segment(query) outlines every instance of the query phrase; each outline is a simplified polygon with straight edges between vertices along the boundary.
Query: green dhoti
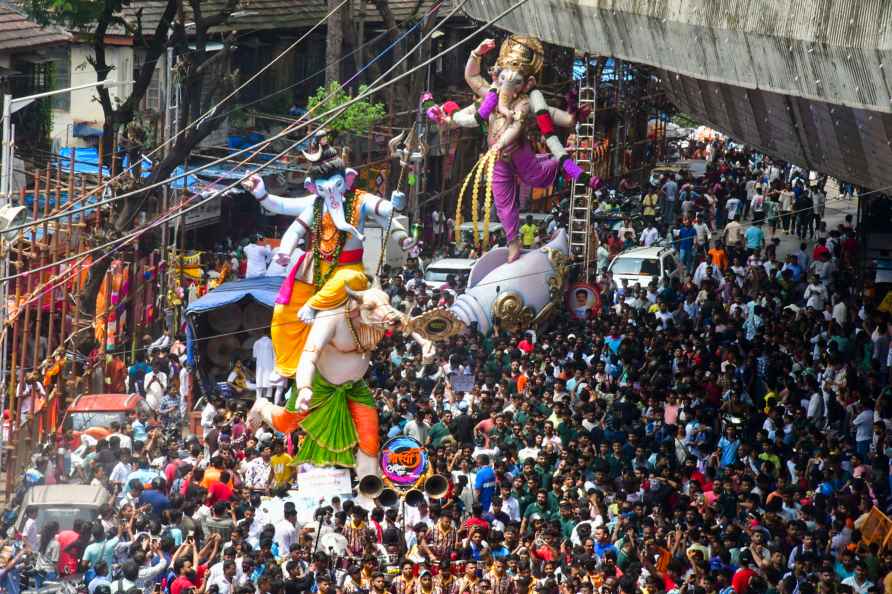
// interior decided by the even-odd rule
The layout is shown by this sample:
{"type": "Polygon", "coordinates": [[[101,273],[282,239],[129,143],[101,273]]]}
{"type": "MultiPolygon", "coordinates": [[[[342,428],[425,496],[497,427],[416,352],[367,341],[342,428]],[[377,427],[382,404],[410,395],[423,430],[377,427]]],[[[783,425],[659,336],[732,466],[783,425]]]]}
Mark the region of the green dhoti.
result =
{"type": "MultiPolygon", "coordinates": [[[[299,424],[306,434],[296,458],[296,463],[310,463],[317,466],[331,466],[354,467],[356,463],[354,449],[358,446],[365,454],[377,456],[379,444],[377,410],[373,396],[364,380],[335,385],[327,381],[316,371],[312,385],[312,396],[308,412],[299,424]]],[[[295,412],[296,394],[294,390],[286,405],[286,410],[295,412]]]]}

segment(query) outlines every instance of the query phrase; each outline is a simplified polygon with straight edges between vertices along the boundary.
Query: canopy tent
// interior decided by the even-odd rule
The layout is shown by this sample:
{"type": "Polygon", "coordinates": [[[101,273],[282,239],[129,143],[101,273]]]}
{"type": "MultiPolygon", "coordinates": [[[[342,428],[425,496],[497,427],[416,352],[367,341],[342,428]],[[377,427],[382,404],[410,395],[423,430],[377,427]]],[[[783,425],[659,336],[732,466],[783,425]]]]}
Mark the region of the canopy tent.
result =
{"type": "Polygon", "coordinates": [[[195,362],[199,378],[198,388],[205,396],[220,382],[224,382],[230,370],[229,362],[237,356],[247,361],[252,355],[252,344],[269,328],[272,318],[272,311],[284,276],[263,276],[224,283],[187,306],[187,349],[190,360],[195,362]]]}
{"type": "Polygon", "coordinates": [[[247,279],[241,279],[225,283],[216,288],[197,300],[189,304],[186,311],[187,315],[196,315],[237,303],[243,299],[249,297],[270,308],[274,307],[279,288],[284,280],[284,276],[264,276],[247,279]]]}

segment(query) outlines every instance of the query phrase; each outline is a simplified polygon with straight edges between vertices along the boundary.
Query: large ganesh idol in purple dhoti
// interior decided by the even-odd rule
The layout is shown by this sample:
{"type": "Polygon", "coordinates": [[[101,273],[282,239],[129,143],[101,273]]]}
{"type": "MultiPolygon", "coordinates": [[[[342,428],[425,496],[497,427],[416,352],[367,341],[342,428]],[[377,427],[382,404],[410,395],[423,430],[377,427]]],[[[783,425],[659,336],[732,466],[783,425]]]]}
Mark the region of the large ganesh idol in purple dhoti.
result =
{"type": "Polygon", "coordinates": [[[512,35],[501,46],[493,73],[493,82],[489,83],[481,75],[481,58],[495,48],[495,40],[485,40],[471,54],[466,64],[465,81],[482,100],[459,110],[452,102],[430,108],[427,113],[429,118],[445,127],[473,128],[486,124],[489,152],[481,158],[465,185],[474,177],[474,219],[476,223],[476,195],[480,183],[485,175],[487,203],[494,198],[496,210],[508,240],[508,262],[514,262],[522,252],[519,234],[519,189],[521,184],[536,188],[547,188],[554,182],[559,171],[574,180],[587,184],[595,189],[601,185],[601,179],[586,174],[571,158],[557,135],[556,126],[567,128],[576,125],[576,101],[571,101],[567,111],[550,107],[536,85],[544,63],[544,50],[541,42],[536,38],[512,35]],[[550,152],[550,156],[540,156],[535,153],[528,137],[537,127],[550,152]]]}

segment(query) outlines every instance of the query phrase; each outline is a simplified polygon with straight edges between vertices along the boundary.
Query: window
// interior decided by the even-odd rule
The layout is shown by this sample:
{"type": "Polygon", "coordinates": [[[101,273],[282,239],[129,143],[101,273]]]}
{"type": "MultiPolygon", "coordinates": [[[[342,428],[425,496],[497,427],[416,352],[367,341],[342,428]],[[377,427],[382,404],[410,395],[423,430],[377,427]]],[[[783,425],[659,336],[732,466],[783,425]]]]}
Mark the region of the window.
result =
{"type": "MultiPolygon", "coordinates": [[[[54,90],[71,87],[71,72],[70,49],[66,47],[59,52],[53,63],[54,70],[53,83],[54,90]]],[[[70,111],[71,98],[70,93],[62,93],[53,97],[52,104],[52,108],[64,111],[70,111]]]]}
{"type": "Polygon", "coordinates": [[[632,257],[618,257],[613,263],[610,269],[613,274],[645,275],[654,276],[660,275],[658,260],[632,257]]]}
{"type": "MultiPolygon", "coordinates": [[[[156,61],[153,75],[144,97],[143,102],[143,109],[152,110],[158,112],[162,111],[162,83],[164,55],[156,61]]],[[[136,62],[133,74],[133,80],[137,80],[139,74],[142,69],[144,57],[139,55],[134,62],[136,62]]]]}

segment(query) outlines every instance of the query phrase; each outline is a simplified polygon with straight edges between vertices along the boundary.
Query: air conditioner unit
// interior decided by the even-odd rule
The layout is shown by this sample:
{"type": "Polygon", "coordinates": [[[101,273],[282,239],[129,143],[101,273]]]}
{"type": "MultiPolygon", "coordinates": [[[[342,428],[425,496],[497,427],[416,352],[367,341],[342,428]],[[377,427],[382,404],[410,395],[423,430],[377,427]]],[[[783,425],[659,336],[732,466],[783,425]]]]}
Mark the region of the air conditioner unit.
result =
{"type": "MultiPolygon", "coordinates": [[[[22,206],[17,206],[7,205],[0,208],[0,232],[7,236],[6,230],[24,224],[28,219],[28,211],[26,207],[22,206]]],[[[16,232],[13,231],[8,234],[12,235],[16,232]]],[[[9,239],[9,237],[4,238],[9,239]]]]}

